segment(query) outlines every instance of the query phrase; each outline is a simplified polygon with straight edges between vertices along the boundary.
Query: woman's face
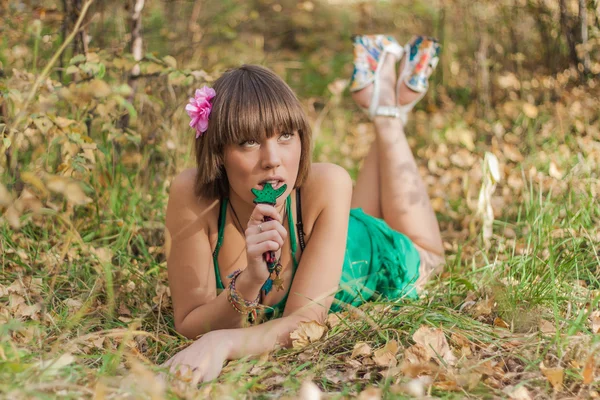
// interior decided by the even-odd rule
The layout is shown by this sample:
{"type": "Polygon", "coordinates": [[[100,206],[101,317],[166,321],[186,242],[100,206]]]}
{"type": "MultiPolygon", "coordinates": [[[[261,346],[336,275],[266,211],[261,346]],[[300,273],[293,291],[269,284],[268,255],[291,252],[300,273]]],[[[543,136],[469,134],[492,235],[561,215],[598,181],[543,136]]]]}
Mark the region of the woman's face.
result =
{"type": "Polygon", "coordinates": [[[227,175],[231,191],[235,192],[241,199],[248,203],[252,203],[254,198],[251,188],[262,189],[265,182],[270,181],[274,189],[280,188],[283,184],[287,184],[287,188],[284,194],[278,198],[277,205],[281,205],[292,190],[298,174],[301,152],[301,141],[297,132],[287,133],[277,133],[259,142],[259,139],[226,146],[224,153],[224,165],[227,175]]]}

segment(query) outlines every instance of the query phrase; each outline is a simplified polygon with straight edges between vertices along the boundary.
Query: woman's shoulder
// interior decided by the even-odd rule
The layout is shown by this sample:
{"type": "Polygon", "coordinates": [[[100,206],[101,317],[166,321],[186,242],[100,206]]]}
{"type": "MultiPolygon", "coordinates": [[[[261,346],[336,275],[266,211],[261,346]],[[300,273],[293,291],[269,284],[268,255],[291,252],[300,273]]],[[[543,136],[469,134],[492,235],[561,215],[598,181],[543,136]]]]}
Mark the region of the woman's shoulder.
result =
{"type": "Polygon", "coordinates": [[[313,163],[311,167],[311,171],[302,187],[303,198],[305,196],[311,199],[311,203],[314,202],[320,204],[324,207],[326,204],[330,204],[332,199],[341,196],[351,196],[352,192],[352,180],[348,172],[341,166],[331,163],[313,163]]]}

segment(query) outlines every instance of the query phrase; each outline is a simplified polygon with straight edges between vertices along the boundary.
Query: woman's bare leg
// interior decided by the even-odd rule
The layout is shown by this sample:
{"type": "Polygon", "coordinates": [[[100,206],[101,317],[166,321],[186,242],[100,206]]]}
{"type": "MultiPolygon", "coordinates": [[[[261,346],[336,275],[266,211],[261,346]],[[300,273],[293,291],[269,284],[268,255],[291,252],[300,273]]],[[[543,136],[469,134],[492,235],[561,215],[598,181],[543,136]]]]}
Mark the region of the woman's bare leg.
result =
{"type": "Polygon", "coordinates": [[[364,212],[378,218],[383,218],[380,197],[379,169],[377,157],[377,146],[375,141],[371,146],[360,170],[353,193],[351,204],[351,208],[362,208],[364,212]]]}
{"type": "MultiPolygon", "coordinates": [[[[405,136],[401,120],[387,117],[375,117],[374,122],[376,130],[376,138],[372,145],[358,178],[352,201],[352,207],[361,207],[369,214],[379,216],[366,210],[375,210],[377,214],[381,214],[390,227],[405,234],[419,247],[429,253],[442,256],[444,251],[436,217],[431,206],[426,188],[421,178],[414,158],[405,136]],[[379,209],[375,204],[379,203],[379,209]]],[[[380,101],[380,105],[394,105],[396,96],[395,89],[396,74],[394,59],[388,56],[383,65],[380,101]]],[[[355,100],[360,106],[367,106],[371,96],[371,86],[352,95],[355,100]]],[[[407,103],[416,95],[403,85],[400,91],[401,103],[407,103]]]]}

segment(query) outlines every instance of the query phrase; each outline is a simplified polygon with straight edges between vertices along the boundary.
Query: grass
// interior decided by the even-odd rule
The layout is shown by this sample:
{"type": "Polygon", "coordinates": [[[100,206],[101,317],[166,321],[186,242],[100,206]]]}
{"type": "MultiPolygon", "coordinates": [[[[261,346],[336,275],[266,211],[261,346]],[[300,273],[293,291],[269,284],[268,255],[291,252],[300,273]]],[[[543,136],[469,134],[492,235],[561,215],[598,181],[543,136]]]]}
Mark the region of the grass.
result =
{"type": "MultiPolygon", "coordinates": [[[[539,397],[551,396],[553,390],[540,370],[540,363],[564,369],[564,384],[557,395],[589,394],[598,387],[582,384],[582,369],[587,358],[599,347],[598,335],[592,335],[589,317],[598,307],[598,219],[600,208],[594,189],[597,171],[573,174],[546,187],[547,175],[525,181],[519,202],[505,205],[495,224],[494,247],[485,251],[476,231],[464,236],[460,246],[449,251],[446,272],[430,286],[421,300],[409,303],[372,302],[361,308],[371,321],[345,313],[340,323],[330,329],[325,338],[302,349],[280,350],[265,360],[243,360],[230,362],[217,382],[203,385],[198,392],[182,384],[170,386],[166,397],[199,396],[209,393],[239,397],[251,392],[256,396],[296,394],[307,379],[315,382],[333,398],[344,398],[376,386],[388,398],[404,398],[401,389],[410,378],[402,374],[385,377],[386,369],[364,361],[353,364],[349,356],[356,342],[367,342],[375,350],[394,338],[401,346],[398,357],[413,344],[412,336],[420,326],[440,327],[458,355],[461,350],[451,338],[458,333],[466,338],[471,354],[463,357],[452,378],[435,375],[430,395],[447,398],[507,396],[501,389],[520,384],[539,397]],[[456,384],[470,374],[480,374],[474,383],[456,384]],[[489,374],[477,372],[492,364],[489,374]]],[[[93,206],[73,210],[72,224],[62,222],[61,213],[53,212],[22,216],[30,221],[17,233],[4,224],[0,229],[3,319],[0,331],[0,391],[11,398],[47,397],[58,394],[71,398],[101,394],[138,396],[160,387],[150,383],[153,369],[185,344],[174,332],[168,293],[161,232],[168,193],[144,186],[132,170],[118,164],[113,171],[108,157],[104,166],[114,181],[99,192],[96,180],[89,183],[99,194],[93,206]]],[[[457,193],[449,193],[459,213],[469,208],[457,193]]],[[[458,221],[452,218],[442,224],[444,233],[458,221]]],[[[535,151],[523,163],[537,164],[535,151]]],[[[340,140],[323,132],[324,140],[340,140]]]]}

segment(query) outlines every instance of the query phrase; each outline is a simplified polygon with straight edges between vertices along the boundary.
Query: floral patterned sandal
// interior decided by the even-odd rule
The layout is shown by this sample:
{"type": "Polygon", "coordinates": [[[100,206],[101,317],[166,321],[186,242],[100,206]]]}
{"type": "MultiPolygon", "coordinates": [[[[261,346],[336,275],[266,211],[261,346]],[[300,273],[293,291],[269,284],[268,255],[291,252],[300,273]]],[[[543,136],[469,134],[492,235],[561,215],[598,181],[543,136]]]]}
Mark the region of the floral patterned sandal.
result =
{"type": "Polygon", "coordinates": [[[439,43],[435,38],[423,36],[416,36],[410,42],[405,45],[404,50],[405,58],[402,69],[399,73],[396,92],[398,97],[401,83],[404,82],[408,88],[415,92],[419,93],[419,96],[410,103],[403,105],[397,104],[398,116],[405,125],[408,118],[408,114],[413,108],[415,104],[423,98],[428,88],[428,80],[439,61],[440,47],[439,43]]]}
{"type": "Polygon", "coordinates": [[[401,60],[404,50],[392,36],[380,35],[363,35],[353,37],[354,45],[354,69],[350,84],[350,92],[358,91],[373,83],[373,91],[369,109],[362,108],[370,117],[381,116],[399,117],[399,113],[397,107],[391,106],[379,106],[380,84],[379,76],[383,65],[383,61],[387,55],[394,56],[396,61],[401,60]]]}

